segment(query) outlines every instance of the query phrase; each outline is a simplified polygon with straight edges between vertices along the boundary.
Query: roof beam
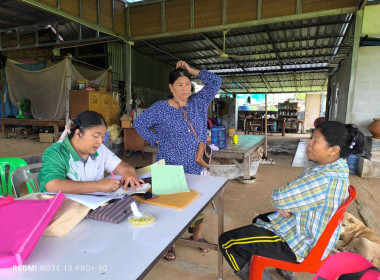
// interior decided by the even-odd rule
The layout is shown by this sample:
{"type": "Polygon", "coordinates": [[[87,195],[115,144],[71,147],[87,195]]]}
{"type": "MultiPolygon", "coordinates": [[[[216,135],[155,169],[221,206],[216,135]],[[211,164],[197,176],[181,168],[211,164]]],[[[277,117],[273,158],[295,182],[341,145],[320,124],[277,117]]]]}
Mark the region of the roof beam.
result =
{"type": "Polygon", "coordinates": [[[58,48],[64,48],[76,46],[80,46],[94,44],[109,42],[113,41],[117,41],[120,40],[112,36],[102,36],[104,37],[100,37],[88,38],[79,40],[61,41],[56,42],[56,41],[48,43],[42,43],[36,42],[35,44],[29,45],[21,45],[17,47],[2,48],[0,45],[0,51],[18,50],[22,49],[26,49],[38,47],[42,47],[55,46],[58,48]]]}
{"type": "Polygon", "coordinates": [[[156,3],[162,2],[166,2],[166,0],[146,0],[133,3],[127,3],[127,1],[120,0],[123,2],[124,2],[126,7],[131,7],[140,6],[156,3]]]}
{"type": "MultiPolygon", "coordinates": [[[[283,31],[288,31],[298,29],[313,27],[324,26],[334,26],[338,24],[342,24],[349,23],[346,21],[334,21],[336,22],[322,23],[318,23],[305,26],[305,25],[296,26],[273,29],[269,29],[271,33],[272,32],[283,31]]],[[[175,42],[165,43],[153,43],[157,46],[161,46],[159,47],[170,45],[175,45],[179,43],[186,43],[193,42],[195,38],[191,38],[189,39],[185,39],[179,40],[175,42]]],[[[243,34],[249,36],[252,35],[264,34],[268,33],[264,30],[259,30],[261,31],[253,32],[246,32],[243,34]]],[[[212,40],[217,39],[222,40],[223,36],[212,37],[212,39],[208,33],[208,38],[212,40]]],[[[235,37],[239,37],[239,35],[233,35],[229,34],[231,35],[226,35],[226,39],[235,37]]],[[[321,36],[317,36],[319,37],[310,37],[310,39],[309,40],[317,38],[321,38],[321,36]]],[[[328,36],[328,38],[334,38],[332,33],[332,36],[328,36]]],[[[195,34],[193,35],[197,35],[199,34],[195,34]]]]}
{"type": "Polygon", "coordinates": [[[326,72],[330,69],[327,67],[313,67],[307,68],[309,67],[303,67],[305,68],[291,69],[285,69],[279,70],[281,69],[265,70],[252,71],[240,72],[218,72],[217,74],[220,76],[234,76],[243,75],[241,76],[248,75],[256,75],[274,73],[293,73],[294,71],[299,72],[326,72]]]}
{"type": "MultiPolygon", "coordinates": [[[[278,51],[278,54],[282,56],[281,54],[292,52],[302,52],[307,51],[324,50],[335,49],[337,45],[328,45],[328,46],[312,48],[298,48],[283,50],[278,51]]],[[[213,51],[214,49],[205,49],[201,50],[197,50],[186,52],[170,52],[174,55],[176,54],[180,54],[183,56],[194,54],[194,52],[196,52],[213,51]]],[[[262,52],[248,53],[244,53],[244,55],[255,57],[254,56],[262,55],[266,55],[273,54],[273,52],[263,51],[262,52]]],[[[193,59],[206,59],[215,58],[215,55],[208,55],[202,56],[200,55],[193,59]]],[[[154,54],[150,54],[150,56],[154,57],[160,55],[160,53],[156,53],[154,54]]],[[[330,56],[331,52],[327,53],[329,54],[322,54],[320,55],[330,56]]]]}
{"type": "MultiPolygon", "coordinates": [[[[277,91],[273,91],[269,92],[265,92],[268,94],[295,94],[299,93],[299,92],[291,91],[281,91],[275,92],[277,91]]],[[[229,89],[230,90],[229,93],[232,94],[252,94],[256,93],[261,94],[264,92],[260,90],[256,91],[244,92],[234,92],[229,89]]],[[[324,90],[301,90],[300,92],[322,92],[324,90]]],[[[252,90],[254,90],[253,88],[252,90]]]]}
{"type": "MultiPolygon", "coordinates": [[[[333,39],[337,41],[338,41],[339,38],[343,37],[343,35],[333,35],[329,36],[316,36],[308,38],[303,38],[292,40],[287,41],[285,40],[281,41],[277,41],[275,44],[291,43],[308,41],[311,40],[318,40],[333,39]]],[[[253,44],[238,44],[233,46],[229,46],[229,49],[237,48],[242,47],[261,47],[263,46],[270,45],[270,42],[263,42],[265,43],[253,44]]],[[[192,53],[200,51],[210,51],[214,49],[212,48],[197,48],[199,49],[194,49],[183,51],[175,51],[171,53],[173,54],[182,53],[180,54],[192,53]]],[[[156,44],[152,43],[153,44],[162,48],[165,46],[173,45],[174,46],[178,45],[178,43],[163,44],[160,46],[156,44]]],[[[136,45],[136,49],[139,49],[144,50],[144,46],[136,45]]],[[[192,43],[196,42],[195,40],[191,40],[192,43]]],[[[314,48],[309,48],[309,50],[314,49],[314,48]]],[[[280,52],[284,52],[281,49],[280,52]]],[[[334,47],[336,47],[335,44],[334,47]]],[[[266,52],[261,52],[264,53],[266,52]]]]}
{"type": "MultiPolygon", "coordinates": [[[[150,34],[144,35],[132,36],[129,40],[136,41],[145,40],[157,38],[177,36],[180,35],[201,33],[205,32],[218,31],[226,29],[231,29],[252,26],[257,26],[283,22],[292,21],[303,20],[312,18],[328,16],[344,14],[353,13],[357,11],[358,7],[353,7],[339,8],[337,9],[325,10],[314,12],[290,15],[272,18],[268,18],[257,20],[253,20],[228,24],[222,24],[213,26],[198,28],[193,28],[179,31],[175,31],[171,32],[150,34]]],[[[34,0],[22,0],[25,1],[36,1],[34,0]]]]}
{"type": "MultiPolygon", "coordinates": [[[[293,60],[310,59],[310,63],[309,61],[305,61],[298,63],[301,64],[308,64],[325,63],[329,63],[331,54],[327,54],[323,55],[315,55],[295,56],[284,58],[283,60],[287,61],[288,60],[293,60]],[[315,58],[321,58],[317,61],[319,62],[312,60],[315,58]]],[[[277,59],[266,59],[264,58],[260,60],[250,61],[240,61],[241,65],[239,68],[263,67],[270,66],[276,66],[277,59]],[[259,66],[259,65],[261,61],[262,66],[259,66]],[[248,64],[250,65],[245,65],[248,64]]],[[[211,62],[209,63],[198,63],[198,65],[207,66],[211,66],[213,70],[219,66],[222,66],[230,63],[222,62],[219,63],[211,62]],[[212,67],[215,66],[217,67],[212,67]]],[[[293,62],[291,61],[283,64],[286,65],[292,65],[297,66],[297,62],[293,62]]],[[[194,59],[187,59],[188,61],[192,61],[196,60],[196,58],[194,59]]],[[[231,62],[235,64],[237,63],[235,62],[231,62]]]]}
{"type": "Polygon", "coordinates": [[[267,34],[268,37],[274,53],[275,53],[276,58],[281,69],[283,68],[282,63],[280,59],[279,54],[278,54],[274,43],[272,38],[268,27],[266,25],[265,27],[267,34]]]}
{"type": "Polygon", "coordinates": [[[99,32],[113,36],[122,40],[132,45],[134,43],[130,41],[129,41],[127,37],[121,35],[115,32],[111,29],[105,27],[99,24],[99,17],[100,13],[99,6],[100,8],[99,0],[96,1],[97,5],[97,17],[98,24],[96,24],[85,19],[62,10],[56,7],[54,7],[37,0],[21,0],[21,1],[48,12],[65,18],[75,22],[77,22],[83,25],[93,29],[99,32]]]}
{"type": "Polygon", "coordinates": [[[261,80],[262,80],[266,87],[267,87],[268,91],[271,91],[271,89],[266,80],[267,79],[265,79],[263,74],[262,74],[260,75],[259,75],[261,80]]]}
{"type": "Polygon", "coordinates": [[[165,54],[171,56],[169,57],[173,57],[176,61],[183,60],[166,51],[160,48],[153,45],[146,41],[144,41],[144,43],[157,50],[165,54]]]}
{"type": "Polygon", "coordinates": [[[369,0],[363,0],[361,4],[359,9],[362,10],[364,10],[364,7],[367,5],[368,1],[369,0]]]}

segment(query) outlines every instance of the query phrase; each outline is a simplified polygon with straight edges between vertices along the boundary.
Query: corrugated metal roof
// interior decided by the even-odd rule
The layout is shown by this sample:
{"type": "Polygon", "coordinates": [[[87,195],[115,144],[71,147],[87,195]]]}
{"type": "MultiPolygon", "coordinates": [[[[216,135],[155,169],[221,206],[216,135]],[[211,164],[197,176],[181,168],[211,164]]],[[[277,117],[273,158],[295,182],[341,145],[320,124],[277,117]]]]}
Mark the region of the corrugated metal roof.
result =
{"type": "MultiPolygon", "coordinates": [[[[337,67],[345,59],[352,50],[353,41],[352,14],[346,14],[299,20],[294,20],[257,26],[235,28],[227,31],[216,31],[165,38],[161,38],[135,42],[133,48],[142,53],[174,66],[177,60],[184,60],[194,67],[207,69],[216,72],[223,77],[222,91],[227,92],[294,92],[321,91],[325,90],[328,68],[337,67]]],[[[79,24],[68,21],[54,15],[18,1],[4,0],[0,2],[0,24],[2,29],[16,28],[22,26],[31,30],[42,22],[55,23],[59,22],[59,33],[65,41],[101,39],[107,37],[102,34],[83,26],[79,30],[79,24]]],[[[47,28],[45,25],[39,28],[47,28]]]]}
{"type": "Polygon", "coordinates": [[[352,49],[353,39],[352,32],[347,36],[348,28],[352,21],[352,14],[347,14],[284,22],[265,25],[237,28],[226,31],[223,38],[223,31],[217,31],[166,38],[153,39],[135,42],[134,48],[138,51],[174,66],[177,60],[185,60],[191,65],[198,68],[205,68],[223,76],[222,89],[226,92],[292,92],[325,91],[328,67],[335,67],[344,60],[352,49]],[[270,78],[266,85],[260,76],[270,78]]]}

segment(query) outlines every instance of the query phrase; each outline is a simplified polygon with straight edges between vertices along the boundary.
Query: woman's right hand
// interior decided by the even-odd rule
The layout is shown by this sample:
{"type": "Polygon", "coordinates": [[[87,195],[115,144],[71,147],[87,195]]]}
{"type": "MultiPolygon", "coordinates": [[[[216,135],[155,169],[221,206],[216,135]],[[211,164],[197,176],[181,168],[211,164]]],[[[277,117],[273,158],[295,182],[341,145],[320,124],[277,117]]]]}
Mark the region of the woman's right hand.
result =
{"type": "Polygon", "coordinates": [[[176,68],[181,68],[187,70],[189,74],[196,77],[199,74],[200,70],[196,69],[195,69],[191,67],[184,61],[178,61],[176,64],[176,68]]]}
{"type": "Polygon", "coordinates": [[[117,190],[120,186],[120,181],[112,178],[108,178],[110,179],[105,179],[98,181],[99,191],[102,192],[112,192],[117,190]]]}

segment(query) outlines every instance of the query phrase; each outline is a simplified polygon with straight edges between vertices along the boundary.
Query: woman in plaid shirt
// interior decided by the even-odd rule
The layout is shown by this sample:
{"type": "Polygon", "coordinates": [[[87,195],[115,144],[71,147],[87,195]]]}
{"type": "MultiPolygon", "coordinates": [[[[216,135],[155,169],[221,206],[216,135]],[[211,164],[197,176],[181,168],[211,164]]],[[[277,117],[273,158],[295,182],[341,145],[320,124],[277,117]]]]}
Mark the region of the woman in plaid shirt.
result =
{"type": "MultiPolygon", "coordinates": [[[[306,169],[300,176],[283,187],[274,190],[271,201],[277,211],[260,215],[254,219],[252,224],[223,233],[219,238],[219,245],[222,252],[227,261],[241,279],[248,279],[249,275],[250,259],[252,255],[259,255],[275,259],[294,262],[301,262],[308,254],[317,241],[332,217],[348,195],[349,177],[349,170],[345,159],[351,154],[362,153],[366,137],[353,125],[346,125],[332,120],[318,124],[312,138],[308,143],[307,154],[309,159],[315,161],[318,165],[306,169]]],[[[338,241],[340,227],[337,227],[324,254],[325,259],[338,241]]],[[[278,269],[279,274],[286,279],[296,279],[295,274],[278,269]]],[[[264,272],[263,279],[270,276],[264,272]]]]}

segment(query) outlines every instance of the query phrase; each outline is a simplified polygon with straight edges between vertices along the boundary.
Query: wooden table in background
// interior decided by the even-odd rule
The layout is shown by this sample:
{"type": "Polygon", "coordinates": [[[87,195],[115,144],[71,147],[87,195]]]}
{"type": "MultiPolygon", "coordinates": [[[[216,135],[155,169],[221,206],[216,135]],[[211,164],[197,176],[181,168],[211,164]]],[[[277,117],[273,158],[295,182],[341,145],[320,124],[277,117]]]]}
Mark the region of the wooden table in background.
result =
{"type": "Polygon", "coordinates": [[[127,152],[127,150],[138,151],[143,151],[143,147],[147,145],[149,145],[149,143],[145,141],[144,140],[138,133],[135,128],[123,128],[124,136],[124,156],[126,156],[127,152]]]}
{"type": "MultiPolygon", "coordinates": [[[[261,135],[238,135],[238,144],[233,144],[229,140],[227,147],[218,151],[213,151],[213,157],[216,158],[228,159],[238,167],[243,170],[244,174],[244,180],[250,180],[250,169],[252,161],[252,156],[260,147],[264,145],[265,136],[261,135]],[[243,159],[243,164],[238,163],[236,159],[243,159]]],[[[152,162],[155,162],[158,149],[157,147],[148,146],[144,146],[142,151],[152,153],[152,162]]]]}
{"type": "Polygon", "coordinates": [[[65,120],[60,120],[38,119],[33,119],[11,118],[0,118],[0,122],[2,126],[2,132],[4,137],[7,138],[8,136],[7,126],[10,125],[31,126],[51,127],[51,125],[54,129],[55,142],[56,141],[58,141],[59,137],[58,133],[59,127],[65,127],[65,120]]]}
{"type": "Polygon", "coordinates": [[[251,176],[250,175],[250,171],[252,160],[254,154],[260,147],[264,145],[265,136],[261,135],[238,135],[238,144],[234,144],[229,141],[225,149],[221,149],[217,151],[213,151],[213,158],[219,158],[228,159],[238,167],[244,172],[244,180],[249,180],[251,176]],[[237,159],[243,159],[243,165],[238,162],[237,159]]]}

